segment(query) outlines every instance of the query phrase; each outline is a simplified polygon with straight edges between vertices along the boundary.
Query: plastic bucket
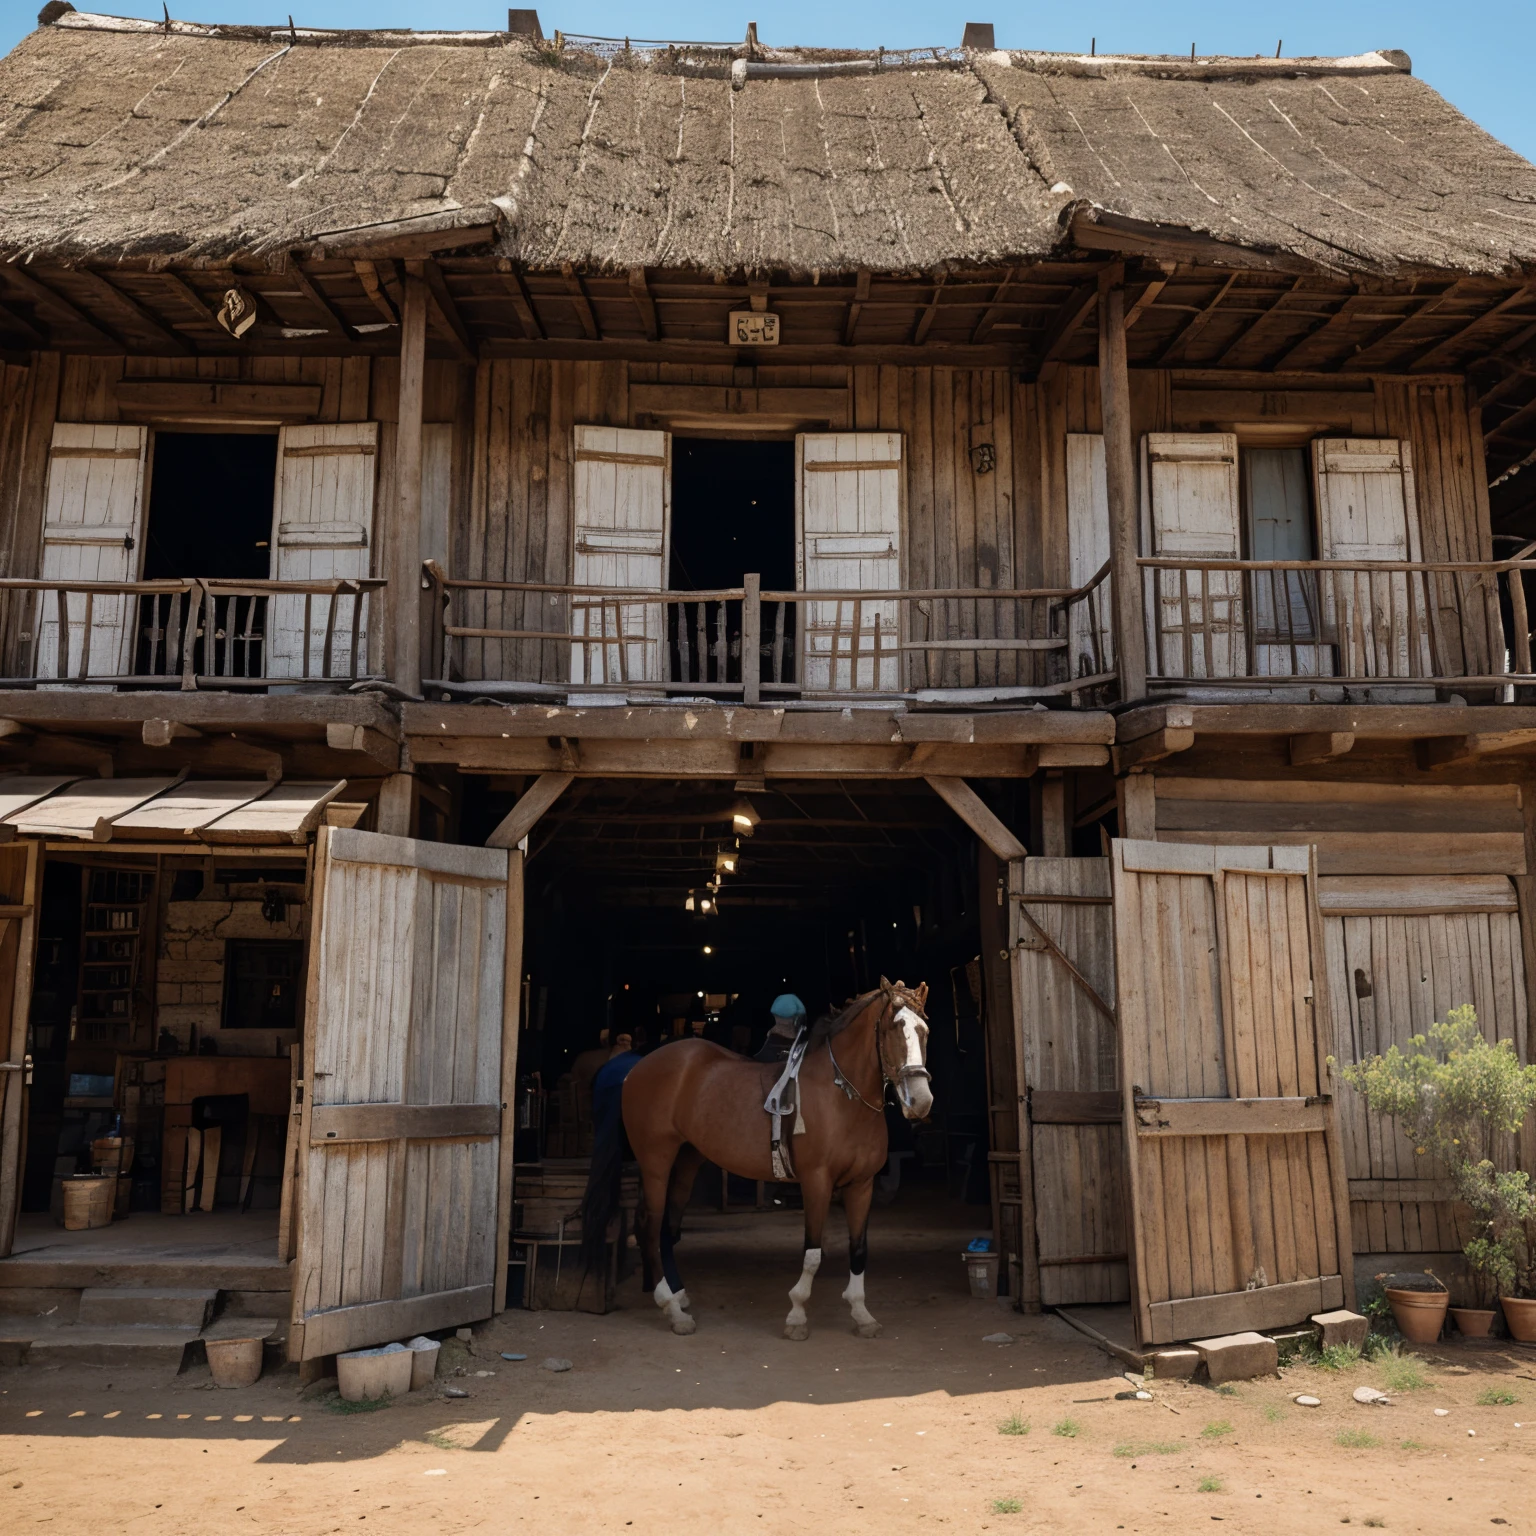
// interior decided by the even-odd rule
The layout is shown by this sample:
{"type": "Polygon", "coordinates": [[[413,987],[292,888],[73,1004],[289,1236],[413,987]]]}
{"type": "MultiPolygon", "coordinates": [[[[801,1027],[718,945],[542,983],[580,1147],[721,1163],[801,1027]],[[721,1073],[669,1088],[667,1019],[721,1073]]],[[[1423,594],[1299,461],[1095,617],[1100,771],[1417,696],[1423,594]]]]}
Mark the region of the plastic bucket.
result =
{"type": "Polygon", "coordinates": [[[410,1383],[410,1390],[414,1391],[431,1384],[435,1379],[440,1352],[440,1342],[423,1336],[408,1341],[406,1347],[412,1356],[412,1367],[410,1383]]]}
{"type": "Polygon", "coordinates": [[[214,1386],[221,1388],[238,1388],[253,1385],[260,1377],[263,1360],[263,1338],[208,1339],[204,1341],[214,1386]]]}
{"type": "Polygon", "coordinates": [[[79,1175],[63,1180],[64,1228],[75,1231],[106,1227],[111,1223],[118,1181],[117,1176],[113,1175],[79,1175]]]}
{"type": "Polygon", "coordinates": [[[997,1280],[1000,1256],[997,1252],[983,1253],[965,1252],[961,1256],[965,1264],[971,1297],[979,1299],[993,1299],[997,1294],[997,1280]]]}
{"type": "Polygon", "coordinates": [[[410,1390],[416,1353],[398,1344],[340,1354],[337,1360],[338,1387],[341,1397],[348,1401],[370,1401],[385,1397],[404,1397],[410,1390]]]}

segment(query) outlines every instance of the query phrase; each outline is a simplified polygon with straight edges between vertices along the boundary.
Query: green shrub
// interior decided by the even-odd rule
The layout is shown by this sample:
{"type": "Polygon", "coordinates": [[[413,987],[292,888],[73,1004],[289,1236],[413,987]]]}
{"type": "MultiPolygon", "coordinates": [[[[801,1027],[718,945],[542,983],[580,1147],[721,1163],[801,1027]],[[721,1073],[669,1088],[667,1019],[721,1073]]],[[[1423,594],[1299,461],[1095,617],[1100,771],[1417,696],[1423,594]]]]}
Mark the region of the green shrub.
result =
{"type": "Polygon", "coordinates": [[[1115,1445],[1112,1453],[1116,1458],[1131,1459],[1152,1455],[1170,1455],[1179,1453],[1183,1448],[1181,1443],[1176,1441],[1151,1441],[1147,1442],[1122,1442],[1115,1445]]]}
{"type": "Polygon", "coordinates": [[[998,1424],[998,1432],[1003,1435],[1010,1436],[1023,1436],[1028,1434],[1030,1429],[1029,1421],[1025,1419],[1016,1411],[998,1424]]]}
{"type": "Polygon", "coordinates": [[[1421,1361],[1414,1355],[1388,1355],[1380,1361],[1385,1388],[1391,1392],[1406,1392],[1420,1390],[1429,1384],[1421,1361]]]}
{"type": "Polygon", "coordinates": [[[1200,1432],[1201,1438],[1209,1440],[1221,1438],[1234,1432],[1231,1421],[1219,1420],[1208,1423],[1200,1432]]]}
{"type": "Polygon", "coordinates": [[[1010,1497],[993,1499],[991,1507],[993,1512],[1001,1514],[1018,1513],[1022,1511],[1022,1504],[1018,1499],[1010,1497]]]}
{"type": "Polygon", "coordinates": [[[1377,1439],[1366,1431],[1357,1429],[1347,1429],[1338,1433],[1336,1437],[1336,1443],[1343,1447],[1364,1449],[1376,1447],[1380,1443],[1377,1439]]]}
{"type": "Polygon", "coordinates": [[[1197,1491],[1204,1493],[1214,1493],[1223,1491],[1223,1483],[1221,1479],[1213,1475],[1207,1475],[1201,1477],[1197,1485],[1197,1491]]]}
{"type": "Polygon", "coordinates": [[[1338,1371],[1353,1368],[1361,1360],[1361,1349],[1351,1344],[1335,1344],[1322,1347],[1319,1354],[1318,1364],[1324,1369],[1331,1371],[1338,1371]]]}
{"type": "Polygon", "coordinates": [[[1519,1400],[1518,1395],[1506,1388],[1487,1388],[1475,1399],[1479,1405],[1488,1406],[1504,1406],[1516,1404],[1519,1400]]]}
{"type": "Polygon", "coordinates": [[[1052,1435],[1068,1438],[1077,1438],[1081,1432],[1081,1427],[1078,1422],[1070,1417],[1066,1417],[1057,1422],[1052,1428],[1052,1435]]]}

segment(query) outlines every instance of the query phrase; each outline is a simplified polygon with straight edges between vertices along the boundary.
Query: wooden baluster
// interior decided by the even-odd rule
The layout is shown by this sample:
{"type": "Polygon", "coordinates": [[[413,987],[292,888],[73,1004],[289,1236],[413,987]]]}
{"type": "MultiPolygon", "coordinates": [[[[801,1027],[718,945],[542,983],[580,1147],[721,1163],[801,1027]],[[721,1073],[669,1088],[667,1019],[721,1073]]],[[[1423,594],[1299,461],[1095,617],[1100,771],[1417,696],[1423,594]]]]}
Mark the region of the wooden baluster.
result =
{"type": "Polygon", "coordinates": [[[94,618],[94,608],[95,592],[87,591],[85,595],[85,605],[83,619],[81,668],[79,677],[86,678],[91,676],[91,655],[94,618]]]}
{"type": "Polygon", "coordinates": [[[874,614],[873,629],[873,664],[872,691],[880,691],[882,686],[882,610],[877,606],[874,614]]]}
{"type": "Polygon", "coordinates": [[[196,691],[197,632],[203,608],[205,589],[200,583],[190,588],[182,647],[181,663],[182,673],[181,690],[186,691],[196,691]]]}
{"type": "Polygon", "coordinates": [[[340,589],[338,585],[333,587],[329,598],[322,656],[322,677],[328,681],[332,676],[332,666],[333,648],[340,589]]]}
{"type": "Polygon", "coordinates": [[[57,634],[55,669],[54,677],[62,679],[72,675],[70,671],[71,639],[67,592],[62,588],[55,589],[57,634]]]}
{"type": "Polygon", "coordinates": [[[786,619],[790,604],[781,600],[776,604],[775,629],[772,663],[773,682],[781,684],[785,681],[783,674],[786,646],[786,619]]]}
{"type": "Polygon", "coordinates": [[[761,577],[759,573],[747,573],[744,578],[744,590],[741,637],[741,678],[744,704],[751,706],[759,703],[761,678],[761,577]]]}
{"type": "Polygon", "coordinates": [[[692,656],[688,632],[688,603],[678,602],[676,614],[676,629],[679,663],[680,681],[687,682],[693,681],[692,656]]]}
{"type": "MultiPolygon", "coordinates": [[[[359,586],[352,605],[352,624],[349,651],[349,676],[355,680],[359,674],[359,650],[361,639],[365,603],[371,603],[371,589],[365,589],[359,586]]],[[[449,648],[445,637],[444,652],[446,674],[449,648]]]]}
{"type": "MultiPolygon", "coordinates": [[[[628,664],[628,646],[625,628],[626,619],[625,608],[616,600],[613,604],[613,613],[615,633],[618,639],[619,680],[626,684],[630,679],[630,670],[628,664]]],[[[643,609],[642,611],[642,632],[643,630],[643,609]]]]}
{"type": "Polygon", "coordinates": [[[1532,672],[1530,628],[1524,582],[1524,570],[1522,566],[1508,570],[1507,577],[1510,595],[1513,633],[1512,639],[1516,674],[1528,675],[1532,672]]]}
{"type": "Polygon", "coordinates": [[[852,607],[853,623],[850,650],[850,674],[849,687],[850,691],[858,691],[859,664],[862,658],[862,636],[863,602],[862,598],[854,598],[852,607]]]}
{"type": "Polygon", "coordinates": [[[728,605],[722,600],[717,600],[712,605],[714,609],[714,637],[711,648],[715,661],[715,681],[722,684],[729,681],[728,612],[728,605]]]}
{"type": "Polygon", "coordinates": [[[695,638],[699,671],[698,682],[709,682],[708,666],[707,627],[704,601],[696,601],[695,606],[695,638]]]}
{"type": "Polygon", "coordinates": [[[1208,678],[1215,676],[1213,636],[1214,621],[1211,597],[1211,571],[1202,565],[1199,570],[1201,597],[1201,625],[1202,651],[1205,669],[1204,676],[1208,678]]]}
{"type": "Polygon", "coordinates": [[[1181,665],[1179,675],[1186,678],[1192,676],[1193,664],[1193,637],[1191,632],[1192,616],[1190,611],[1187,567],[1181,566],[1177,572],[1180,606],[1181,665]]]}

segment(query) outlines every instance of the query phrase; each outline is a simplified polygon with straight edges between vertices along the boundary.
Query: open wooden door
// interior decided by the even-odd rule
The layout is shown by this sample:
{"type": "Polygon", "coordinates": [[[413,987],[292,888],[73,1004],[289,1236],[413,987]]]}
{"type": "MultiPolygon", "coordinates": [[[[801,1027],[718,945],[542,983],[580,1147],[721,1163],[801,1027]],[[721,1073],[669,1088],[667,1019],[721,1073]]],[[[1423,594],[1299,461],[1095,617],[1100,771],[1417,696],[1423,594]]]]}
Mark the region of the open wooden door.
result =
{"type": "Polygon", "coordinates": [[[41,842],[26,838],[0,847],[0,1044],[5,1050],[0,1062],[0,1258],[11,1253],[26,1155],[27,1037],[36,936],[35,920],[41,865],[41,842]]]}
{"type": "Polygon", "coordinates": [[[487,1318],[504,1304],[511,1193],[511,1126],[521,951],[521,855],[325,827],[317,849],[315,914],[306,1002],[305,1081],[291,1355],[308,1359],[487,1318]]]}
{"type": "Polygon", "coordinates": [[[1159,1344],[1296,1323],[1317,1312],[1353,1303],[1352,1260],[1344,1164],[1327,1060],[1331,1050],[1318,934],[1313,853],[1309,846],[1235,847],[1115,840],[1113,866],[1120,1064],[1133,1219],[1132,1304],[1142,1344],[1159,1344]]]}

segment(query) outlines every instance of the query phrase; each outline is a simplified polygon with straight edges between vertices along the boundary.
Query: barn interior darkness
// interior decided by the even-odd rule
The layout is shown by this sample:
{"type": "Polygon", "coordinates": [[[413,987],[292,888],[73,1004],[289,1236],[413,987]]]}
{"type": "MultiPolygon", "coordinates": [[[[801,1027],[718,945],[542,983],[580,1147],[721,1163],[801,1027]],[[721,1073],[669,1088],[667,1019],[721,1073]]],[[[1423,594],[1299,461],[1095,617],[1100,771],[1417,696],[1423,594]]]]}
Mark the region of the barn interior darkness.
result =
{"type": "Polygon", "coordinates": [[[181,579],[190,575],[233,580],[267,579],[269,574],[277,441],[276,432],[155,432],[142,579],[181,579]]]}
{"type": "Polygon", "coordinates": [[[787,590],[796,586],[794,558],[794,441],[692,438],[674,437],[672,448],[672,508],[669,586],[674,590],[710,590],[740,587],[746,573],[760,573],[764,590],[787,590]]]}
{"type": "MultiPolygon", "coordinates": [[[[544,1126],[520,1131],[518,1161],[587,1154],[588,1143],[566,1123],[577,1110],[570,1075],[578,1057],[620,1031],[631,1032],[642,1050],[694,1033],[738,1051],[757,1051],[772,1022],[769,1005],[782,992],[798,993],[814,1017],[888,978],[929,984],[930,1058],[936,1106],[929,1123],[913,1129],[888,1109],[893,1148],[913,1153],[902,1164],[900,1182],[985,1208],[988,1202],[986,1085],[977,844],[974,837],[922,781],[772,781],[765,790],[736,781],[586,780],[574,783],[533,832],[526,871],[525,965],[528,1019],[519,1064],[521,1084],[542,1094],[544,1126]]],[[[523,788],[520,780],[486,779],[465,805],[464,840],[481,842],[523,788]]],[[[696,1199],[715,1199],[719,1191],[706,1168],[696,1199]]]]}

